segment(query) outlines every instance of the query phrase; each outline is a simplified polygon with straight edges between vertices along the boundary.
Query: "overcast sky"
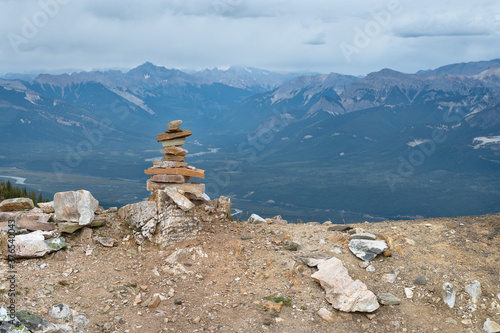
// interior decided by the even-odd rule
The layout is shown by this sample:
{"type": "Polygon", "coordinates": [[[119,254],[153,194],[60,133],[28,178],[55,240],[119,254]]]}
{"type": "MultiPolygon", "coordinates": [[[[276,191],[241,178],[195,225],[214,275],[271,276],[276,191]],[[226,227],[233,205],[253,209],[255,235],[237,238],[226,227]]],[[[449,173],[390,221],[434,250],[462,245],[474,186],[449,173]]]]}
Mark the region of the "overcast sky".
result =
{"type": "Polygon", "coordinates": [[[333,72],[360,75],[386,68],[407,72],[438,67],[450,63],[486,60],[500,57],[500,0],[494,0],[287,0],[142,0],[0,0],[0,75],[9,72],[50,72],[63,70],[130,69],[147,61],[170,68],[197,69],[243,65],[278,71],[313,71],[325,73],[333,72]]]}

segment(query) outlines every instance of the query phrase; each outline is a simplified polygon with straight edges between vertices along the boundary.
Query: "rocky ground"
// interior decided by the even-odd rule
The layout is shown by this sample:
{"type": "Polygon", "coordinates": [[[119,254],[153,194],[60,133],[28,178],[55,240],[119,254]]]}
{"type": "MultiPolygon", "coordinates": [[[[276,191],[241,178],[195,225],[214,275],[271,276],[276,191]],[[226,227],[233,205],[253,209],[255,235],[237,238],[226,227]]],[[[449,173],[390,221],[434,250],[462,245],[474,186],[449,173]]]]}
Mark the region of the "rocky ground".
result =
{"type": "MultiPolygon", "coordinates": [[[[235,221],[203,226],[203,230],[193,239],[182,241],[162,250],[150,245],[137,246],[126,225],[115,222],[98,229],[83,229],[67,237],[68,249],[50,254],[40,259],[18,260],[17,265],[17,306],[50,320],[48,313],[51,306],[64,303],[90,320],[84,332],[200,332],[204,331],[243,332],[483,332],[483,325],[488,318],[500,324],[500,214],[477,216],[352,224],[352,230],[334,231],[331,224],[257,224],[235,221]],[[399,305],[383,305],[373,313],[346,313],[335,310],[325,299],[325,290],[310,277],[318,269],[304,264],[303,258],[328,258],[334,256],[342,261],[352,278],[362,280],[373,293],[391,293],[402,301],[399,305]],[[390,252],[373,259],[369,268],[346,247],[351,233],[370,232],[389,242],[390,252]],[[443,300],[443,285],[451,282],[456,293],[456,304],[451,309],[443,300]],[[475,280],[480,281],[481,291],[476,304],[465,288],[475,280]],[[106,247],[95,241],[99,237],[110,237],[117,240],[115,247],[106,247]],[[322,307],[333,313],[330,321],[323,320],[317,313],[322,307]]],[[[1,276],[6,276],[7,265],[4,261],[1,276]]],[[[4,293],[1,306],[5,306],[7,297],[4,293]]]]}

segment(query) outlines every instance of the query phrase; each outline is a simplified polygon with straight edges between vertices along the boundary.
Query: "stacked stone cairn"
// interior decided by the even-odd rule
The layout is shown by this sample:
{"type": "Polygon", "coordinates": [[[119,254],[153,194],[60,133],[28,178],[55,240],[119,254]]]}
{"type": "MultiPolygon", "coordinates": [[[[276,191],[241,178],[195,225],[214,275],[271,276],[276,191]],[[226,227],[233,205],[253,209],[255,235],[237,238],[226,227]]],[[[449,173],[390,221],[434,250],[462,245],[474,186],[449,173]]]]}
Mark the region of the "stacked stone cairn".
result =
{"type": "Polygon", "coordinates": [[[181,129],[182,120],[175,120],[167,124],[168,129],[163,133],[157,134],[157,141],[162,143],[163,149],[160,151],[165,154],[162,160],[153,160],[153,166],[145,170],[145,174],[152,176],[147,182],[147,190],[153,192],[159,190],[163,190],[182,208],[192,207],[191,205],[201,204],[211,199],[205,194],[205,185],[193,182],[186,183],[194,177],[204,178],[204,170],[198,169],[189,165],[184,161],[188,151],[182,148],[188,136],[192,135],[191,131],[181,129]]]}

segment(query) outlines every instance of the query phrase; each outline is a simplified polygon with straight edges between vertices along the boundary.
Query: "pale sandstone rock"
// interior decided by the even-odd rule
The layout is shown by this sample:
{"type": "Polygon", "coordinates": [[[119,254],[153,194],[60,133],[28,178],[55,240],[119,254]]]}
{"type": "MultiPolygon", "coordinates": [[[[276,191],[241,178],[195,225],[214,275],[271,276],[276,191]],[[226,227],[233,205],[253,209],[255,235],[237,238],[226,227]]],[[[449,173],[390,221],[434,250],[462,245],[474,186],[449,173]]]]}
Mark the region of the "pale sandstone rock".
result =
{"type": "Polygon", "coordinates": [[[253,214],[249,217],[248,222],[251,223],[257,224],[266,223],[266,220],[263,218],[256,214],[253,214]]]}
{"type": "Polygon", "coordinates": [[[151,181],[155,182],[166,183],[185,183],[187,176],[177,175],[161,174],[163,175],[152,175],[151,177],[151,181]]]}
{"type": "Polygon", "coordinates": [[[33,208],[34,208],[34,204],[32,200],[28,198],[14,198],[10,199],[7,199],[0,202],[0,211],[8,212],[12,211],[29,210],[33,208]]]}
{"type": "Polygon", "coordinates": [[[48,222],[51,216],[52,215],[41,213],[34,213],[31,211],[27,212],[23,212],[17,215],[15,221],[18,228],[30,230],[34,231],[35,230],[50,231],[56,229],[56,224],[52,222],[48,222]]]}
{"type": "Polygon", "coordinates": [[[60,222],[56,224],[60,233],[73,233],[78,230],[85,227],[77,223],[69,222],[60,222]]]}
{"type": "Polygon", "coordinates": [[[161,160],[153,160],[153,166],[156,168],[174,168],[187,167],[188,164],[185,162],[165,161],[161,160]]]}
{"type": "Polygon", "coordinates": [[[95,214],[98,208],[98,202],[89,191],[83,190],[77,191],[59,192],[54,195],[54,208],[57,221],[76,222],[82,225],[88,225],[94,220],[95,214]]]}
{"type": "Polygon", "coordinates": [[[325,308],[322,308],[318,310],[317,313],[321,318],[328,322],[333,322],[335,321],[335,317],[333,313],[325,308]]]}
{"type": "Polygon", "coordinates": [[[47,214],[53,213],[55,212],[54,205],[54,201],[49,201],[51,202],[47,202],[43,203],[43,202],[37,204],[42,211],[47,214]]]}
{"type": "Polygon", "coordinates": [[[15,236],[15,252],[17,258],[30,258],[43,257],[45,254],[60,250],[66,247],[66,244],[63,238],[56,238],[46,239],[46,237],[52,237],[52,233],[48,232],[40,231],[36,231],[28,234],[15,236]]]}
{"type": "Polygon", "coordinates": [[[500,325],[497,323],[487,318],[484,324],[483,325],[483,330],[488,333],[496,333],[500,332],[500,325]]]}
{"type": "Polygon", "coordinates": [[[379,304],[376,295],[368,289],[364,283],[359,280],[353,280],[349,275],[341,260],[334,257],[318,264],[319,271],[311,275],[313,279],[321,284],[321,286],[325,289],[327,301],[331,303],[335,309],[347,312],[372,312],[379,308],[379,304]]]}
{"type": "Polygon", "coordinates": [[[194,207],[196,206],[188,199],[176,189],[171,187],[165,187],[164,191],[182,210],[187,211],[188,211],[194,207]]]}

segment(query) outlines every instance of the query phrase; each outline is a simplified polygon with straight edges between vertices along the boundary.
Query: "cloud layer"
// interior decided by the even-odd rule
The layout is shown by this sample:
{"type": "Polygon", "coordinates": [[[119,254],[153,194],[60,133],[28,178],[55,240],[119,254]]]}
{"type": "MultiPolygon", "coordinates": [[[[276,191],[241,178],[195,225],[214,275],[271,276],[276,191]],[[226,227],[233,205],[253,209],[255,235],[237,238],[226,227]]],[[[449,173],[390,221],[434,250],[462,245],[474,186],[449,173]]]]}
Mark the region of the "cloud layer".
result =
{"type": "Polygon", "coordinates": [[[431,68],[450,63],[491,59],[500,57],[500,3],[494,0],[463,1],[360,0],[355,2],[324,0],[303,1],[299,0],[170,0],[133,1],[129,0],[0,0],[0,73],[13,72],[102,69],[107,68],[131,68],[147,61],[167,67],[198,69],[217,66],[244,65],[280,71],[299,71],[338,72],[358,75],[388,67],[407,72],[431,68]]]}

